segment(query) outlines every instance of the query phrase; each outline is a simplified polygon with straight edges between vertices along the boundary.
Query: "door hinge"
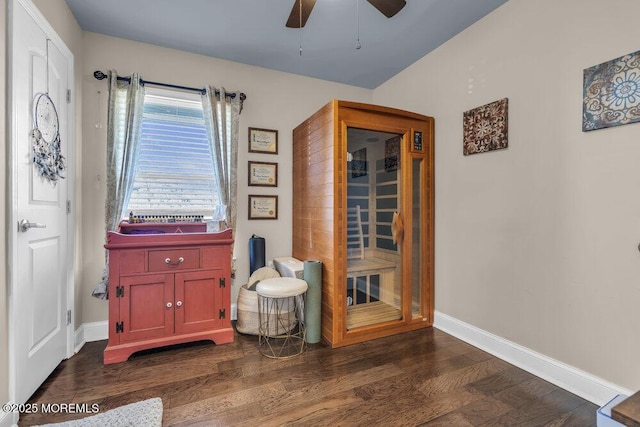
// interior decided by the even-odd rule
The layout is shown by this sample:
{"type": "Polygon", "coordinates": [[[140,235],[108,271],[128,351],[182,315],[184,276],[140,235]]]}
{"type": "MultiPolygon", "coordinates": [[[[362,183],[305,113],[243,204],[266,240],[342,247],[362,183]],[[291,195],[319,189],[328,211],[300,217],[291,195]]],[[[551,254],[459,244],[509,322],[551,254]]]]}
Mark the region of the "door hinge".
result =
{"type": "Polygon", "coordinates": [[[71,202],[72,201],[68,200],[66,202],[66,212],[68,215],[71,214],[71,202]]]}
{"type": "Polygon", "coordinates": [[[219,279],[219,287],[221,288],[225,288],[226,286],[226,278],[222,277],[220,278],[219,279]]]}
{"type": "Polygon", "coordinates": [[[226,317],[226,309],[224,308],[219,310],[219,319],[225,319],[226,317]]]}
{"type": "Polygon", "coordinates": [[[72,103],[71,102],[71,89],[67,89],[66,99],[68,104],[72,103]]]}
{"type": "Polygon", "coordinates": [[[67,323],[65,324],[69,325],[71,324],[72,318],[71,316],[72,314],[71,310],[67,310],[67,323]]]}
{"type": "Polygon", "coordinates": [[[116,322],[115,327],[116,325],[116,333],[122,333],[124,330],[124,325],[123,321],[119,322],[116,322]]]}
{"type": "Polygon", "coordinates": [[[116,297],[124,297],[124,286],[116,286],[116,297]]]}

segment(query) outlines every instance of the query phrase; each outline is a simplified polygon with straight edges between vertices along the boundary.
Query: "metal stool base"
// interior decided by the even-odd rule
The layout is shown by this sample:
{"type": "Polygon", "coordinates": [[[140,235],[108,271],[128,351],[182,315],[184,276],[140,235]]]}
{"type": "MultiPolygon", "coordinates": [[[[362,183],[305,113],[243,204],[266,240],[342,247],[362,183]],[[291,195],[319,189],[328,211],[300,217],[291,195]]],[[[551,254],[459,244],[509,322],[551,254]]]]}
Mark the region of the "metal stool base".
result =
{"type": "Polygon", "coordinates": [[[259,350],[265,356],[272,358],[289,358],[299,355],[305,351],[306,328],[303,320],[304,304],[304,294],[288,297],[275,298],[258,295],[259,335],[259,350]]]}

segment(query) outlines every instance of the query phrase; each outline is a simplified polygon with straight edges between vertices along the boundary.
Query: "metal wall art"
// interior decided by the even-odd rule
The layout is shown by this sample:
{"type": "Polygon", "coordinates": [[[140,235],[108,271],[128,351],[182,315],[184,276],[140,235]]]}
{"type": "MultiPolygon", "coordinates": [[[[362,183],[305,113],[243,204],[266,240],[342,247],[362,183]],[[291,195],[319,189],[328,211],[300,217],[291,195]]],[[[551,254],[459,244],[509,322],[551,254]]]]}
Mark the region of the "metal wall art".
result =
{"type": "Polygon", "coordinates": [[[582,131],[588,131],[632,123],[640,121],[640,51],[638,51],[585,69],[583,75],[583,114],[582,131]]]}
{"type": "Polygon", "coordinates": [[[400,145],[402,139],[400,135],[385,140],[385,172],[391,172],[397,170],[400,166],[400,145]]]}
{"type": "Polygon", "coordinates": [[[507,148],[508,146],[508,99],[506,98],[478,107],[463,113],[463,154],[467,155],[507,148]]]}
{"type": "Polygon", "coordinates": [[[351,168],[352,177],[355,178],[367,175],[368,166],[367,165],[367,154],[366,148],[362,148],[352,153],[351,168]]]}

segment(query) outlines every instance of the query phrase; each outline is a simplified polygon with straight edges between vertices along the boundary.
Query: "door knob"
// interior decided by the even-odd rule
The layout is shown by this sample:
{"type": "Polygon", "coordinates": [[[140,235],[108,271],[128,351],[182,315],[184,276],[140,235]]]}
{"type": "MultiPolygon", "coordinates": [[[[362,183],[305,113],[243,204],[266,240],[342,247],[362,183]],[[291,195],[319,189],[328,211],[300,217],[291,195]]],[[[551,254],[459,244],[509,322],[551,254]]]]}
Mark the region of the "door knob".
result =
{"type": "Polygon", "coordinates": [[[46,224],[42,224],[35,222],[33,223],[26,219],[22,219],[24,220],[19,221],[18,225],[19,231],[24,232],[28,231],[31,228],[46,228],[46,224]]]}
{"type": "Polygon", "coordinates": [[[177,301],[176,304],[177,307],[181,307],[183,304],[183,302],[181,301],[177,301]]]}

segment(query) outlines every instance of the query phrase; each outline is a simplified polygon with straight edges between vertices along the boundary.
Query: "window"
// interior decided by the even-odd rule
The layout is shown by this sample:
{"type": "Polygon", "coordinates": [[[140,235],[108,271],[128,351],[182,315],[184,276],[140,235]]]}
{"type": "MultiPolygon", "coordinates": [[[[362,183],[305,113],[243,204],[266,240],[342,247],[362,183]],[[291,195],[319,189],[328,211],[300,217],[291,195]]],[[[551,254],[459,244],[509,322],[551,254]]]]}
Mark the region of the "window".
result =
{"type": "Polygon", "coordinates": [[[141,215],[188,214],[196,214],[210,217],[214,209],[219,203],[210,144],[207,137],[200,94],[187,93],[147,87],[145,91],[144,108],[133,189],[127,210],[141,215]]]}

